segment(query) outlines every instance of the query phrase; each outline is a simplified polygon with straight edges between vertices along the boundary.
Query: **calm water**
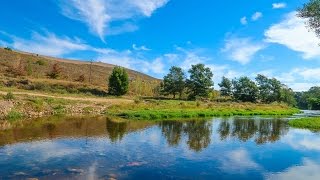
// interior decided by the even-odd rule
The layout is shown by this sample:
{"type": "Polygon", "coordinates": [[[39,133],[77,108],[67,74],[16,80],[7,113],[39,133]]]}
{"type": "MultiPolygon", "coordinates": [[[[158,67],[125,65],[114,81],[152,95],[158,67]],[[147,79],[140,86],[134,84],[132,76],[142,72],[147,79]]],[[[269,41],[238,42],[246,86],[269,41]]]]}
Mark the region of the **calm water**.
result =
{"type": "Polygon", "coordinates": [[[42,119],[17,125],[2,124],[0,134],[0,179],[24,179],[28,178],[51,179],[291,179],[315,179],[320,180],[320,133],[297,129],[289,128],[285,119],[260,118],[236,118],[188,121],[160,121],[156,122],[144,121],[123,121],[111,120],[105,117],[91,118],[56,118],[42,119]]]}

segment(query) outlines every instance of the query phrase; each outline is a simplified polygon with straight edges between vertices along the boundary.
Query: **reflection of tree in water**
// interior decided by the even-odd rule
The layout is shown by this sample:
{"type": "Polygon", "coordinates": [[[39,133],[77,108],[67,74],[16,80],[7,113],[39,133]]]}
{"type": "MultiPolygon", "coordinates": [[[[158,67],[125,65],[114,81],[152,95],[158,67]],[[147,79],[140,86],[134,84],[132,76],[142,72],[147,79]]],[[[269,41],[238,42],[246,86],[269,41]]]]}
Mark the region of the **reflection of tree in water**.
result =
{"type": "Polygon", "coordinates": [[[229,136],[230,132],[231,128],[230,130],[231,126],[230,123],[227,121],[222,121],[220,124],[220,126],[218,130],[219,131],[221,140],[224,140],[229,136]]]}
{"type": "Polygon", "coordinates": [[[186,135],[188,139],[187,142],[189,148],[195,151],[200,151],[205,148],[210,144],[211,140],[212,125],[211,121],[208,121],[196,120],[194,121],[189,121],[185,122],[181,121],[165,121],[160,124],[162,131],[163,134],[167,140],[167,141],[170,146],[174,146],[178,145],[181,140],[182,134],[186,135]]]}
{"type": "Polygon", "coordinates": [[[235,119],[233,122],[232,136],[237,138],[242,141],[246,141],[252,138],[257,130],[258,127],[256,126],[255,121],[251,120],[239,119],[235,119]]]}
{"type": "Polygon", "coordinates": [[[179,143],[181,139],[183,127],[183,123],[182,123],[178,121],[164,121],[160,123],[161,131],[162,129],[162,134],[166,137],[167,141],[170,146],[177,146],[179,143]]]}
{"type": "Polygon", "coordinates": [[[107,118],[106,123],[106,127],[107,133],[112,143],[113,142],[121,141],[125,134],[126,134],[127,130],[127,122],[120,122],[112,121],[111,119],[107,118]]]}
{"type": "Polygon", "coordinates": [[[52,138],[54,137],[54,132],[56,128],[56,125],[52,123],[48,123],[43,125],[44,129],[48,132],[49,137],[52,138]]]}
{"type": "Polygon", "coordinates": [[[246,141],[252,138],[256,138],[254,139],[257,144],[263,144],[269,142],[274,142],[279,140],[281,136],[285,135],[288,131],[288,128],[286,124],[286,121],[279,119],[261,120],[235,119],[231,121],[222,121],[220,124],[218,131],[220,134],[220,138],[223,140],[227,138],[228,137],[234,137],[242,141],[246,141]]]}
{"type": "Polygon", "coordinates": [[[197,120],[199,121],[192,121],[187,123],[185,128],[184,131],[187,134],[188,138],[187,144],[189,145],[190,149],[192,149],[196,151],[200,151],[205,148],[210,144],[211,140],[212,125],[211,122],[207,121],[201,121],[197,120]]]}

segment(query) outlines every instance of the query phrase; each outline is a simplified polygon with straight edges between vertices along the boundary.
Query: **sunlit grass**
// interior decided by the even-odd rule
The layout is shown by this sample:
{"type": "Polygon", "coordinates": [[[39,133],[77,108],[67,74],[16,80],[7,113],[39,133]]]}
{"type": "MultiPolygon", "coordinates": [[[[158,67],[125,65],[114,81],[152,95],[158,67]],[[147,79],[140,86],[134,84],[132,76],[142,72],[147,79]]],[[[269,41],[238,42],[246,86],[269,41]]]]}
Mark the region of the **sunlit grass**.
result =
{"type": "Polygon", "coordinates": [[[291,127],[300,128],[314,130],[320,130],[320,117],[309,117],[311,118],[307,118],[297,119],[289,121],[289,124],[291,127]]]}

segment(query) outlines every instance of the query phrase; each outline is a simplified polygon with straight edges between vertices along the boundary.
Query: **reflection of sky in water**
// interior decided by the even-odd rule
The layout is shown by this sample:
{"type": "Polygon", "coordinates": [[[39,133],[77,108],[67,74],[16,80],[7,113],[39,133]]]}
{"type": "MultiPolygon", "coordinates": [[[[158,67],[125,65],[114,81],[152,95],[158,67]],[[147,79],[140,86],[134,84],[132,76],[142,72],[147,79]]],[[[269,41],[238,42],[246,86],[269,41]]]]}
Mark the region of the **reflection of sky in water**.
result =
{"type": "Polygon", "coordinates": [[[7,145],[0,147],[0,177],[7,178],[43,177],[55,179],[68,178],[92,179],[113,177],[122,179],[155,178],[181,178],[185,177],[192,178],[201,177],[205,179],[211,179],[218,176],[227,179],[246,179],[250,178],[261,179],[320,179],[320,135],[306,130],[289,129],[276,122],[269,124],[253,123],[249,122],[241,124],[237,122],[216,120],[198,124],[187,123],[181,124],[161,123],[139,131],[128,132],[120,141],[113,141],[105,135],[94,137],[63,138],[50,140],[41,140],[30,142],[7,145]],[[267,141],[259,144],[256,139],[262,135],[268,135],[267,141]],[[273,137],[276,131],[280,135],[279,139],[273,137]],[[267,128],[281,127],[270,132],[267,128]],[[202,132],[210,130],[210,134],[202,132]],[[176,132],[177,128],[182,131],[176,132]]]}

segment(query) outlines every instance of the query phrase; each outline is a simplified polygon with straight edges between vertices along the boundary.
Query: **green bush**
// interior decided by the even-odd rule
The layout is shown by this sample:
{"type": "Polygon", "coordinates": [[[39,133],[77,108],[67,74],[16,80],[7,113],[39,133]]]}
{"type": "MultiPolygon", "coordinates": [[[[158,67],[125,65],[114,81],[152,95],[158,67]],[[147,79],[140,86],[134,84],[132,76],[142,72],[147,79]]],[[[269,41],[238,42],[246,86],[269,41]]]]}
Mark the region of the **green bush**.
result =
{"type": "Polygon", "coordinates": [[[8,92],[4,97],[4,99],[10,101],[10,100],[14,100],[15,98],[15,97],[12,92],[8,92]]]}
{"type": "Polygon", "coordinates": [[[13,110],[11,111],[10,111],[6,117],[7,120],[12,121],[18,120],[23,118],[23,117],[22,113],[21,113],[17,111],[13,110]]]}

